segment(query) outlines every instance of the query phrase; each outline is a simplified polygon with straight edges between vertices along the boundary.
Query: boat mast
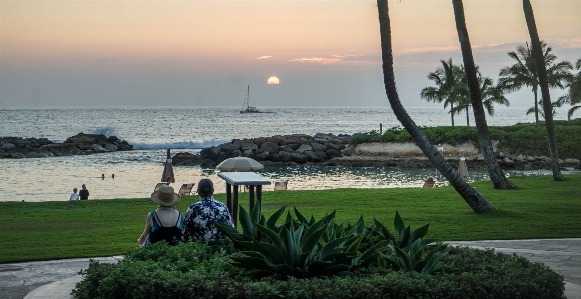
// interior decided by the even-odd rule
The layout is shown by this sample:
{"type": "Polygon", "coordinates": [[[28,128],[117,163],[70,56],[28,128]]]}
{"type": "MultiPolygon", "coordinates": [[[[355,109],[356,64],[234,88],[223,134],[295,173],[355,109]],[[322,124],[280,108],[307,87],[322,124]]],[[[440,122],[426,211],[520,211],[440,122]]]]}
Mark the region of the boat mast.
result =
{"type": "Polygon", "coordinates": [[[249,91],[249,86],[248,84],[247,92],[246,107],[247,109],[249,106],[249,96],[250,98],[249,91]]]}

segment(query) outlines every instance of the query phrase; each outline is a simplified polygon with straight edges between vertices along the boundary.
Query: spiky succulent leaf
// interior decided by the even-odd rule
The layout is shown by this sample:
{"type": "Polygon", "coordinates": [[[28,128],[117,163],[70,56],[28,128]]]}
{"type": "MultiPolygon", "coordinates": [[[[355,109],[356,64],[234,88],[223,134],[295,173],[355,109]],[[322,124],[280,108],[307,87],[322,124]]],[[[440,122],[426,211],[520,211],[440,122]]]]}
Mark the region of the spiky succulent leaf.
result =
{"type": "Polygon", "coordinates": [[[396,214],[394,220],[394,226],[396,231],[398,235],[400,235],[402,230],[405,228],[405,225],[397,210],[396,209],[396,214]]]}
{"type": "Polygon", "coordinates": [[[269,218],[266,223],[266,227],[270,228],[268,229],[274,230],[276,224],[279,219],[283,214],[286,208],[286,205],[284,205],[272,215],[269,218]]]}
{"type": "Polygon", "coordinates": [[[429,226],[429,223],[415,230],[411,233],[411,238],[410,242],[415,242],[417,239],[422,238],[427,234],[429,226]]]}

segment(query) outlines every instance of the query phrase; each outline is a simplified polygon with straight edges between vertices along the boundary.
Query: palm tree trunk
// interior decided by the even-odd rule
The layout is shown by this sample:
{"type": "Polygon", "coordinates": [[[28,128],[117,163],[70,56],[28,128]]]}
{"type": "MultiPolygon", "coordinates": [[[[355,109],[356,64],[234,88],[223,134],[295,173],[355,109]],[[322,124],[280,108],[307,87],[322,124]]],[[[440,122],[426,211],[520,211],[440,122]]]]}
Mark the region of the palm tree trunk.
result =
{"type": "Polygon", "coordinates": [[[479,213],[490,211],[494,208],[478,191],[468,185],[452,166],[447,163],[444,158],[426,138],[409,115],[401,103],[397,91],[393,66],[393,60],[391,40],[391,31],[387,0],[377,0],[380,28],[384,81],[387,96],[392,109],[400,122],[406,129],[425,155],[448,180],[451,184],[470,206],[474,212],[479,213]]]}
{"type": "Polygon", "coordinates": [[[535,123],[537,124],[534,126],[538,128],[540,125],[539,117],[538,102],[538,96],[537,89],[535,86],[533,89],[534,97],[535,123]]]}
{"type": "Polygon", "coordinates": [[[477,78],[477,74],[465,21],[463,5],[462,0],[453,0],[453,5],[457,30],[462,52],[467,81],[470,93],[470,97],[474,114],[477,130],[482,152],[489,171],[489,175],[495,189],[513,189],[515,187],[506,177],[496,160],[492,145],[484,111],[480,89],[477,78]]]}
{"type": "Polygon", "coordinates": [[[552,110],[548,84],[547,73],[540,40],[538,34],[533,11],[531,4],[529,0],[523,0],[523,8],[530,36],[538,73],[544,112],[545,116],[545,123],[549,141],[553,175],[554,180],[561,181],[563,177],[560,171],[556,137],[554,129],[552,110]]]}
{"type": "Polygon", "coordinates": [[[454,105],[452,100],[450,104],[451,106],[450,110],[451,118],[452,127],[454,127],[454,115],[453,111],[454,105]]]}
{"type": "Polygon", "coordinates": [[[467,105],[466,110],[466,114],[467,126],[470,126],[469,121],[469,108],[467,105]]]}

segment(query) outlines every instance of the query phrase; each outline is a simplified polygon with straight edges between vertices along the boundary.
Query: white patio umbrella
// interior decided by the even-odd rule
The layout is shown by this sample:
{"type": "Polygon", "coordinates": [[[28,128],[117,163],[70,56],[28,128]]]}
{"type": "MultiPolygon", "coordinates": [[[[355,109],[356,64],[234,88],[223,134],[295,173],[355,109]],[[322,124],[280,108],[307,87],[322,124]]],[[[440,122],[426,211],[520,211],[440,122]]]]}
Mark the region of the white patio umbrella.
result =
{"type": "Polygon", "coordinates": [[[225,160],[218,165],[217,164],[217,169],[224,171],[242,171],[259,170],[265,168],[262,164],[255,160],[250,158],[244,157],[234,157],[225,160]]]}

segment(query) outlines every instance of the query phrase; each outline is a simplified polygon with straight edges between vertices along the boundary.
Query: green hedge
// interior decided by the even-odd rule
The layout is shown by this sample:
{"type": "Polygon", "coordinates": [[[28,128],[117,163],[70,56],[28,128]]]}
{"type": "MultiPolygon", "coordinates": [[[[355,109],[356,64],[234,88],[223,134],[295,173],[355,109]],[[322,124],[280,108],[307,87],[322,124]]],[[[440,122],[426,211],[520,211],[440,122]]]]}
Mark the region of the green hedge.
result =
{"type": "Polygon", "coordinates": [[[451,247],[445,261],[463,270],[454,274],[439,273],[434,275],[389,270],[385,268],[371,268],[346,276],[332,276],[324,278],[276,280],[269,279],[253,280],[240,275],[240,270],[232,267],[226,251],[213,253],[203,244],[182,244],[172,247],[159,243],[134,250],[116,264],[104,264],[92,261],[88,269],[82,273],[84,277],[72,294],[77,298],[250,298],[254,299],[271,298],[441,298],[564,298],[564,285],[562,277],[545,266],[514,255],[496,253],[492,250],[480,250],[461,247],[451,247]]]}
{"type": "MultiPolygon", "coordinates": [[[[489,130],[492,140],[499,141],[497,147],[510,154],[522,154],[538,156],[544,155],[548,156],[550,155],[547,132],[543,122],[538,129],[533,123],[519,123],[512,126],[489,126],[489,130]]],[[[464,126],[441,126],[439,127],[420,127],[420,129],[432,144],[446,143],[453,145],[460,144],[469,141],[473,141],[477,149],[481,150],[476,128],[464,126]]],[[[581,144],[581,118],[568,121],[555,121],[555,132],[557,140],[558,149],[560,157],[581,159],[581,152],[578,145],[581,144]]],[[[401,127],[394,127],[386,130],[381,136],[377,131],[354,134],[350,141],[352,145],[371,142],[413,142],[409,133],[401,127]]]]}

